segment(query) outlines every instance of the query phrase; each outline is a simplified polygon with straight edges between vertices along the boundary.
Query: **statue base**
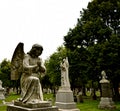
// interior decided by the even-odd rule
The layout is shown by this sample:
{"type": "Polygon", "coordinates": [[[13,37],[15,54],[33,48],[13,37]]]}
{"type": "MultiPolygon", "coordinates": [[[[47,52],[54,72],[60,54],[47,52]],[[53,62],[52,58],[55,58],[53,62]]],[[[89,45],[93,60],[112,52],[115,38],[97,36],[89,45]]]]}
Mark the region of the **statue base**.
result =
{"type": "Polygon", "coordinates": [[[54,106],[50,106],[52,105],[50,103],[46,101],[42,101],[39,103],[26,103],[26,104],[19,101],[15,101],[13,105],[8,105],[7,107],[7,111],[58,111],[58,107],[54,106]]]}
{"type": "Polygon", "coordinates": [[[110,109],[108,110],[116,109],[116,107],[113,101],[112,102],[112,98],[105,97],[101,97],[101,100],[99,105],[98,106],[99,109],[110,109]]]}
{"type": "Polygon", "coordinates": [[[70,89],[64,88],[60,88],[57,93],[56,96],[56,101],[55,105],[58,106],[59,110],[62,111],[80,111],[80,110],[76,108],[76,103],[74,102],[73,93],[70,89]]]}

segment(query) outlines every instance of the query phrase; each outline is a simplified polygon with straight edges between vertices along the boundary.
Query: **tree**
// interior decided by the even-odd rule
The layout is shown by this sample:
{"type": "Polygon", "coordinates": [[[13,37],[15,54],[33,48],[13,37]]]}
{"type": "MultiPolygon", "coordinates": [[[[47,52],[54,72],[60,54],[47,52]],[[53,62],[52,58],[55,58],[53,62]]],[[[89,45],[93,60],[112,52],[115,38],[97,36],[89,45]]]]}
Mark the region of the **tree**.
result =
{"type": "MultiPolygon", "coordinates": [[[[17,94],[20,93],[18,87],[20,87],[20,79],[16,81],[12,80],[11,79],[11,62],[9,60],[5,59],[0,63],[0,79],[3,83],[3,87],[6,87],[9,91],[9,88],[13,87],[11,88],[16,88],[17,92],[17,94]]],[[[9,93],[9,92],[8,91],[8,93],[9,93]]]]}
{"type": "Polygon", "coordinates": [[[7,61],[7,59],[4,59],[0,64],[0,79],[3,83],[3,87],[11,87],[12,85],[12,83],[10,79],[10,61],[7,61]]]}
{"type": "Polygon", "coordinates": [[[61,47],[58,47],[57,51],[50,56],[49,59],[48,58],[45,62],[46,70],[47,68],[46,76],[49,77],[49,82],[50,80],[51,86],[50,87],[55,90],[57,88],[60,86],[61,82],[60,79],[61,81],[61,74],[60,67],[60,63],[64,57],[65,58],[67,56],[67,52],[65,48],[63,46],[59,46],[61,47]]]}
{"type": "MultiPolygon", "coordinates": [[[[120,53],[119,49],[120,29],[120,14],[119,16],[120,8],[120,0],[94,0],[88,4],[87,9],[82,9],[84,10],[80,12],[81,15],[76,25],[72,30],[71,28],[65,37],[64,35],[64,41],[65,41],[64,45],[69,49],[79,54],[76,55],[81,55],[80,57],[76,56],[73,60],[78,67],[77,68],[78,71],[84,73],[81,75],[86,75],[90,79],[94,81],[98,81],[102,70],[105,70],[108,75],[108,78],[112,81],[115,92],[115,95],[118,95],[118,88],[119,80],[116,81],[117,77],[118,79],[120,74],[119,65],[120,61],[119,57],[120,53]],[[82,66],[78,66],[78,62],[79,60],[79,63],[84,63],[88,67],[83,68],[79,68],[82,66]],[[79,59],[85,56],[87,58],[83,59],[79,59]],[[75,61],[76,57],[78,61],[75,61]],[[112,67],[115,66],[115,68],[112,67]]],[[[73,67],[75,66],[70,66],[73,67]]],[[[80,78],[80,73],[79,76],[80,78]]]]}

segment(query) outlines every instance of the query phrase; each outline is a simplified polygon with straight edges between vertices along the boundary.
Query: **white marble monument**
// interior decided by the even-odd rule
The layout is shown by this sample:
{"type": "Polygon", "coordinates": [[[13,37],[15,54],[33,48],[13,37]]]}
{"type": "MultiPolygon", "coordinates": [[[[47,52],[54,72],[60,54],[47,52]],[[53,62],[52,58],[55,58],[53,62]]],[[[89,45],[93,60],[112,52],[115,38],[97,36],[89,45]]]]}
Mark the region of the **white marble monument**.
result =
{"type": "Polygon", "coordinates": [[[63,60],[60,64],[61,72],[61,86],[58,91],[56,95],[56,101],[55,103],[57,107],[58,105],[59,110],[62,111],[79,111],[78,107],[77,109],[76,107],[76,103],[74,102],[73,93],[70,87],[69,76],[69,66],[68,57],[67,57],[64,59],[63,60]]]}

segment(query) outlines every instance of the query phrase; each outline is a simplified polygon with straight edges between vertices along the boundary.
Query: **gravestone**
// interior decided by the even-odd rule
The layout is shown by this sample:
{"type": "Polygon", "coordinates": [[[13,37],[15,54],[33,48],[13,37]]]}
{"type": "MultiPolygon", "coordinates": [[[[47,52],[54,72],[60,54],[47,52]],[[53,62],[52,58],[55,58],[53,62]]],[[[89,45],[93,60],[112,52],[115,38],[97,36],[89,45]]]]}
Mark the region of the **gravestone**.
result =
{"type": "Polygon", "coordinates": [[[2,81],[0,79],[0,100],[1,100],[5,99],[4,92],[4,88],[2,86],[2,81]]]}
{"type": "Polygon", "coordinates": [[[100,102],[98,106],[98,108],[103,109],[111,109],[109,110],[114,109],[116,108],[113,101],[112,100],[112,92],[110,86],[110,82],[106,79],[106,75],[105,71],[103,71],[101,72],[102,78],[100,81],[101,87],[102,92],[100,102]]]}
{"type": "Polygon", "coordinates": [[[56,100],[55,105],[58,106],[59,110],[62,111],[79,111],[78,107],[77,109],[76,107],[76,103],[74,101],[73,93],[71,89],[70,90],[70,85],[68,71],[69,65],[67,56],[65,60],[64,58],[63,61],[60,65],[61,69],[61,86],[58,91],[56,95],[56,100]]]}
{"type": "Polygon", "coordinates": [[[77,99],[77,103],[83,103],[83,101],[82,92],[80,91],[76,97],[77,99]]]}

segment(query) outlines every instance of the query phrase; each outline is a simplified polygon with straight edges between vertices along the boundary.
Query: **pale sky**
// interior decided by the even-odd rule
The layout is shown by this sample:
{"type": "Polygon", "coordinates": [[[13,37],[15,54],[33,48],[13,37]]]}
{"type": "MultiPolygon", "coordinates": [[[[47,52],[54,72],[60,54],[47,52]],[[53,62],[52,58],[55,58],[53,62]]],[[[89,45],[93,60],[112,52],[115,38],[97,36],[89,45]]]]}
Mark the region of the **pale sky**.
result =
{"type": "Polygon", "coordinates": [[[23,42],[24,44],[24,49],[25,53],[29,51],[31,48],[33,44],[38,43],[42,45],[44,49],[44,50],[41,56],[44,60],[46,59],[57,50],[57,48],[63,44],[63,37],[66,35],[70,28],[72,28],[76,25],[77,21],[77,18],[81,17],[80,16],[80,12],[82,8],[86,8],[88,4],[91,0],[0,0],[0,63],[3,59],[7,58],[7,60],[11,60],[14,50],[19,42],[23,42]]]}

